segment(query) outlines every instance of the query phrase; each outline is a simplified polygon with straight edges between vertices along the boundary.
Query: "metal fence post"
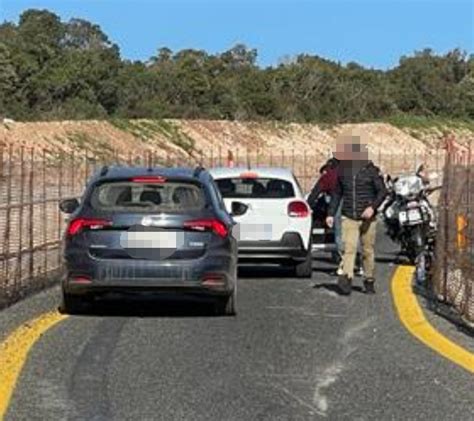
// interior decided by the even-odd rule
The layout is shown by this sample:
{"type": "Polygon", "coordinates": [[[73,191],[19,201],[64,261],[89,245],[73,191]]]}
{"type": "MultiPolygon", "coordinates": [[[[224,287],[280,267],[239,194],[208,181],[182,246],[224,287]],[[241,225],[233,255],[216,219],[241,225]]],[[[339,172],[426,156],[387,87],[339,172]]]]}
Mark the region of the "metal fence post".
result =
{"type": "Polygon", "coordinates": [[[308,185],[309,185],[309,181],[307,175],[307,151],[308,150],[304,149],[303,156],[303,161],[304,187],[305,193],[309,190],[308,185]]]}
{"type": "Polygon", "coordinates": [[[443,239],[444,243],[443,262],[443,282],[441,294],[444,300],[447,294],[448,270],[448,263],[449,241],[449,194],[450,184],[452,159],[451,152],[449,150],[446,156],[445,169],[445,178],[444,183],[445,183],[443,203],[444,207],[444,216],[443,239]]]}
{"type": "MultiPolygon", "coordinates": [[[[56,205],[58,205],[62,199],[63,191],[63,167],[64,151],[59,156],[59,166],[57,176],[57,201],[56,205]]],[[[62,215],[57,206],[56,209],[57,219],[56,236],[55,241],[59,241],[61,237],[62,225],[62,215]]],[[[61,257],[60,248],[58,247],[57,260],[57,264],[59,268],[61,264],[61,257]]]]}
{"type": "Polygon", "coordinates": [[[295,151],[293,146],[292,151],[292,162],[291,167],[292,165],[292,170],[296,175],[295,160],[295,151]]]}
{"type": "Polygon", "coordinates": [[[0,179],[3,179],[4,177],[4,145],[2,144],[0,144],[0,179]]]}
{"type": "Polygon", "coordinates": [[[89,177],[89,159],[88,152],[87,149],[84,153],[84,173],[83,186],[85,187],[87,184],[89,177]]]}
{"type": "Polygon", "coordinates": [[[11,232],[11,216],[12,194],[13,172],[13,147],[10,145],[7,152],[8,156],[7,182],[6,201],[7,206],[6,209],[6,223],[4,237],[4,246],[5,254],[4,258],[6,262],[5,273],[6,285],[8,286],[10,279],[10,264],[11,244],[11,240],[10,236],[11,232]]]}
{"type": "Polygon", "coordinates": [[[29,249],[29,258],[28,279],[32,279],[34,274],[34,209],[34,172],[35,162],[34,164],[35,152],[33,147],[30,151],[30,163],[29,174],[28,199],[29,203],[28,216],[29,243],[28,247],[29,249]]]}
{"type": "Polygon", "coordinates": [[[20,183],[19,214],[18,221],[19,225],[18,230],[18,235],[17,264],[15,278],[16,284],[14,289],[20,288],[22,281],[22,274],[23,276],[22,267],[22,258],[23,246],[22,239],[23,241],[24,213],[24,194],[25,174],[24,147],[22,146],[20,150],[20,183]]]}
{"type": "Polygon", "coordinates": [[[44,148],[42,151],[42,199],[43,227],[42,226],[43,232],[43,273],[45,277],[48,272],[48,245],[47,247],[48,239],[48,226],[47,203],[47,188],[46,165],[46,151],[44,148]]]}
{"type": "Polygon", "coordinates": [[[76,171],[75,158],[75,152],[74,149],[71,153],[70,158],[71,169],[70,176],[70,184],[69,195],[74,197],[76,193],[75,188],[75,175],[76,171]]]}

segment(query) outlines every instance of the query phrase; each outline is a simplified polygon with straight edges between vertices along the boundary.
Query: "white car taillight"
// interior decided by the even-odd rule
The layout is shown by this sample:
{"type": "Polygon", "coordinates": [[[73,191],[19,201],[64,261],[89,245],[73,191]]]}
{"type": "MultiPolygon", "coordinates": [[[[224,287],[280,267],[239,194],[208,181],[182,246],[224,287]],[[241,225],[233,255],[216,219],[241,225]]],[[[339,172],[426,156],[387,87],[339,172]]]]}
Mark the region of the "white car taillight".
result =
{"type": "Polygon", "coordinates": [[[288,215],[291,217],[296,217],[301,218],[308,217],[310,214],[309,208],[307,204],[303,201],[293,201],[288,204],[288,215]]]}

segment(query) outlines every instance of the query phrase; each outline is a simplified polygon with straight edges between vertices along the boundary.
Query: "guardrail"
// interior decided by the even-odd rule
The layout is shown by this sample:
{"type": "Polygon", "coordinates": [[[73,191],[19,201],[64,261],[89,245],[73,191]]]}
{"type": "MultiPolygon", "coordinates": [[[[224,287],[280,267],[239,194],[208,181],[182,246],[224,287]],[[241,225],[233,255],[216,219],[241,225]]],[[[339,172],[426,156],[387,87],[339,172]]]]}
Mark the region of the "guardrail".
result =
{"type": "MultiPolygon", "coordinates": [[[[305,191],[309,190],[317,178],[320,166],[329,158],[326,154],[315,151],[247,149],[243,150],[223,151],[219,149],[197,152],[192,155],[164,153],[159,154],[148,151],[141,151],[134,156],[113,152],[106,158],[98,159],[85,152],[81,153],[8,147],[0,145],[0,308],[20,298],[33,290],[40,289],[54,281],[60,273],[62,262],[60,242],[65,225],[65,216],[59,212],[58,205],[61,199],[80,196],[90,175],[104,164],[160,166],[193,166],[199,163],[205,167],[224,166],[281,166],[291,168],[305,191]]],[[[382,150],[372,151],[372,159],[386,172],[395,173],[412,172],[420,162],[428,163],[428,167],[439,170],[442,164],[443,151],[439,150],[419,156],[403,151],[399,154],[387,154],[382,150]]]]}

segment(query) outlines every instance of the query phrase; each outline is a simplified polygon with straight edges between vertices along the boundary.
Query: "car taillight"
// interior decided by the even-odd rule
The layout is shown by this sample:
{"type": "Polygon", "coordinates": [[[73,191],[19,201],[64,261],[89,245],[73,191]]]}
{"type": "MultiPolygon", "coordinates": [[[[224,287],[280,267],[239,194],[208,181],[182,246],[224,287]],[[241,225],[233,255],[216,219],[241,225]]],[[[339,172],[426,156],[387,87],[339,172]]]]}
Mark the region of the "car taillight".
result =
{"type": "Polygon", "coordinates": [[[67,233],[69,236],[73,236],[79,233],[85,229],[90,229],[92,230],[101,229],[112,224],[110,221],[104,219],[86,218],[78,218],[71,220],[68,226],[67,233]]]}
{"type": "Polygon", "coordinates": [[[199,219],[197,220],[193,220],[184,222],[184,226],[185,228],[197,231],[205,231],[209,230],[213,232],[222,238],[224,238],[228,235],[229,231],[224,223],[217,219],[199,219]]]}
{"type": "Polygon", "coordinates": [[[131,179],[132,182],[139,183],[143,183],[152,184],[156,183],[160,184],[166,182],[166,178],[159,176],[142,176],[138,177],[135,177],[131,179]]]}
{"type": "Polygon", "coordinates": [[[288,215],[291,217],[308,217],[310,213],[309,210],[308,206],[305,202],[301,201],[294,201],[289,203],[288,208],[288,215]]]}
{"type": "Polygon", "coordinates": [[[208,273],[210,274],[205,274],[202,278],[202,284],[209,287],[220,287],[225,286],[225,279],[224,275],[208,273]]]}
{"type": "Polygon", "coordinates": [[[245,179],[254,179],[258,178],[258,174],[254,172],[245,172],[240,174],[240,178],[245,179]]]}
{"type": "Polygon", "coordinates": [[[73,276],[70,281],[78,284],[88,284],[92,282],[91,277],[86,275],[79,275],[77,276],[73,276]]]}

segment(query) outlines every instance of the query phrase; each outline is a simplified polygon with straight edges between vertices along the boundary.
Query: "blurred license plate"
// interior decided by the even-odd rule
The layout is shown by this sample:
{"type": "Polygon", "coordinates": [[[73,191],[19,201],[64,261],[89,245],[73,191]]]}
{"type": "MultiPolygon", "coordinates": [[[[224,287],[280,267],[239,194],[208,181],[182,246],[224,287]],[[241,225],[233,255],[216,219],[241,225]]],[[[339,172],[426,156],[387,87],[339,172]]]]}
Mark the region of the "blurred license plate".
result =
{"type": "Polygon", "coordinates": [[[123,248],[138,249],[175,249],[181,245],[183,239],[181,233],[173,232],[142,231],[141,231],[129,231],[121,234],[121,245],[123,248]]]}
{"type": "Polygon", "coordinates": [[[411,222],[415,222],[421,220],[421,213],[419,209],[412,209],[408,211],[408,220],[411,222]]]}
{"type": "Polygon", "coordinates": [[[237,237],[240,240],[249,240],[258,241],[263,240],[267,241],[272,239],[272,224],[238,224],[237,237]]]}
{"type": "Polygon", "coordinates": [[[421,220],[422,219],[420,210],[418,209],[410,209],[412,210],[408,210],[408,212],[403,211],[399,213],[399,219],[401,223],[410,222],[417,222],[421,220]]]}

